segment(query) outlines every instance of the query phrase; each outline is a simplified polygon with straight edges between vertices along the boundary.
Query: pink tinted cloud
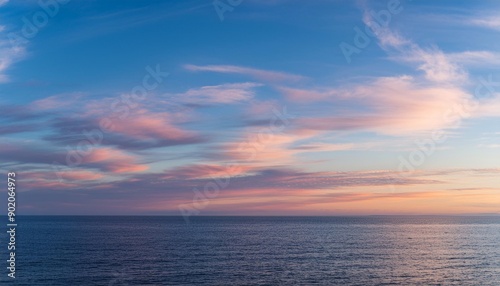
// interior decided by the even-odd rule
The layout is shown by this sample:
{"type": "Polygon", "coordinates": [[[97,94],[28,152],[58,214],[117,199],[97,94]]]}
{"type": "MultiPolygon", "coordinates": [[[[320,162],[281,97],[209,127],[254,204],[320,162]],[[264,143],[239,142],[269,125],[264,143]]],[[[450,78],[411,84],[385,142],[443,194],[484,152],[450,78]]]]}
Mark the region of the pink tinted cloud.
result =
{"type": "Polygon", "coordinates": [[[278,90],[284,94],[288,100],[295,102],[303,103],[323,101],[331,101],[335,97],[339,96],[340,92],[334,89],[316,90],[313,89],[309,90],[292,88],[284,87],[278,87],[278,90]]]}
{"type": "Polygon", "coordinates": [[[67,171],[63,173],[64,178],[68,180],[79,181],[98,180],[104,178],[104,174],[89,171],[71,170],[72,171],[67,171]]]}
{"type": "MultiPolygon", "coordinates": [[[[60,174],[63,179],[71,181],[89,181],[98,180],[104,178],[103,174],[91,171],[85,170],[71,169],[73,170],[61,170],[60,174]]],[[[23,173],[23,178],[30,180],[42,180],[55,179],[53,172],[45,171],[35,172],[23,173]]]]}
{"type": "Polygon", "coordinates": [[[241,139],[223,145],[223,152],[225,156],[231,159],[257,165],[274,165],[289,164],[293,162],[294,155],[303,151],[292,148],[293,144],[302,140],[306,140],[318,135],[320,132],[312,130],[297,130],[284,133],[272,132],[272,130],[263,130],[255,128],[249,128],[241,137],[241,139]]]}
{"type": "MultiPolygon", "coordinates": [[[[301,214],[305,215],[320,214],[332,214],[339,213],[339,208],[343,214],[346,208],[350,208],[352,213],[370,213],[374,214],[395,212],[400,210],[386,209],[380,210],[380,204],[398,204],[403,208],[420,202],[438,197],[446,197],[443,193],[437,192],[402,192],[394,193],[372,192],[365,192],[361,191],[328,193],[323,190],[314,190],[304,189],[299,192],[291,193],[287,190],[277,189],[256,188],[243,191],[234,191],[228,190],[216,198],[212,199],[204,211],[224,212],[230,214],[279,214],[283,215],[290,214],[301,214]]],[[[164,207],[169,204],[165,203],[164,207]]]]}
{"type": "MultiPolygon", "coordinates": [[[[401,135],[452,127],[456,123],[448,117],[467,118],[470,114],[470,107],[467,103],[472,100],[470,96],[459,88],[451,86],[432,86],[426,87],[419,85],[412,77],[390,77],[388,78],[380,78],[369,84],[358,86],[348,90],[326,92],[322,98],[327,99],[332,102],[342,101],[350,104],[352,111],[348,112],[344,109],[337,115],[303,118],[298,119],[298,124],[305,128],[316,130],[349,130],[353,129],[369,131],[392,135],[401,135]]],[[[289,89],[285,91],[302,100],[308,98],[308,90],[293,90],[289,89]]],[[[319,91],[313,91],[314,95],[319,91]]],[[[337,113],[332,109],[333,114],[337,113]]]]}
{"type": "Polygon", "coordinates": [[[195,136],[194,132],[184,130],[177,126],[176,123],[179,119],[176,115],[165,113],[157,113],[142,109],[135,112],[126,118],[118,120],[118,122],[113,125],[112,132],[123,134],[137,139],[141,139],[145,140],[150,139],[180,140],[184,140],[195,136]]]}
{"type": "Polygon", "coordinates": [[[147,170],[149,166],[137,163],[136,157],[119,150],[106,147],[101,147],[95,149],[88,155],[84,157],[85,163],[92,165],[96,165],[103,170],[108,171],[114,173],[122,173],[141,172],[147,170]]]}
{"type": "MultiPolygon", "coordinates": [[[[328,115],[297,119],[300,128],[316,130],[350,130],[369,131],[391,135],[403,135],[456,127],[460,124],[461,119],[471,117],[471,112],[476,101],[462,86],[469,81],[468,75],[460,65],[456,63],[453,56],[445,53],[434,47],[427,49],[422,48],[387,28],[373,27],[378,29],[376,36],[381,47],[393,57],[404,62],[413,64],[416,71],[423,71],[422,75],[415,77],[406,76],[377,78],[371,82],[338,88],[306,89],[283,87],[278,88],[289,100],[300,103],[319,102],[329,102],[334,104],[328,115]]],[[[373,24],[372,15],[365,10],[363,21],[369,26],[373,24]]],[[[492,113],[492,108],[485,108],[488,113],[492,113]]]]}
{"type": "Polygon", "coordinates": [[[500,117],[500,93],[496,93],[491,95],[491,97],[480,100],[480,104],[478,106],[477,110],[475,110],[475,116],[480,117],[500,117]]]}
{"type": "MultiPolygon", "coordinates": [[[[467,52],[447,54],[435,47],[426,49],[419,46],[387,28],[379,28],[376,36],[380,45],[392,58],[405,63],[413,64],[416,70],[424,73],[416,77],[406,76],[379,78],[371,82],[342,88],[304,89],[282,87],[278,88],[289,100],[300,103],[315,102],[321,102],[342,103],[342,108],[335,109],[335,104],[329,115],[298,119],[298,123],[302,128],[318,130],[348,130],[371,131],[391,135],[403,135],[458,127],[462,120],[470,117],[493,116],[500,116],[499,96],[479,101],[472,96],[463,86],[470,81],[468,74],[459,63],[478,59],[491,61],[497,58],[496,54],[485,52],[467,52]],[[353,110],[346,110],[345,105],[350,106],[353,110]]],[[[374,23],[371,14],[366,11],[363,20],[369,26],[374,23]]]]}
{"type": "Polygon", "coordinates": [[[196,165],[190,165],[176,168],[165,172],[164,179],[200,179],[226,177],[240,176],[245,174],[253,169],[251,166],[241,165],[227,165],[201,164],[196,165]]]}

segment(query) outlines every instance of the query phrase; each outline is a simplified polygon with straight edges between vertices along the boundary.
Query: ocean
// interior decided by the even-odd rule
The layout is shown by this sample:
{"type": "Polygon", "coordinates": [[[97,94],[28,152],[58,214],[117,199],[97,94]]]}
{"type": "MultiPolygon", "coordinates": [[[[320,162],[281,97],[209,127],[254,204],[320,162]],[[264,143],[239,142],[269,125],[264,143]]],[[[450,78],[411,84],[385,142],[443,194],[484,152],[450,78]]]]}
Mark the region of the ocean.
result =
{"type": "Polygon", "coordinates": [[[5,230],[0,237],[1,254],[4,265],[0,280],[1,285],[107,285],[362,285],[500,285],[500,217],[414,216],[320,217],[191,217],[189,225],[181,217],[111,216],[22,216],[17,218],[16,249],[16,279],[7,277],[7,236],[5,230]]]}

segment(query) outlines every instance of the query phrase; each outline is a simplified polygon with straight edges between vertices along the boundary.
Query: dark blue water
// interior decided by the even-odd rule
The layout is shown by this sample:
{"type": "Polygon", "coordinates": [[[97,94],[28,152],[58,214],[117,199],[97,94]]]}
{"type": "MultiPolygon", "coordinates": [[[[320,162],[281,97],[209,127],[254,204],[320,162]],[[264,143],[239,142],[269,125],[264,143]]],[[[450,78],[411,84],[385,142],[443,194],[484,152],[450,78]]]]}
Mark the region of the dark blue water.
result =
{"type": "MultiPolygon", "coordinates": [[[[7,279],[7,261],[2,268],[0,282],[6,285],[496,285],[500,285],[500,217],[220,217],[194,217],[188,226],[181,217],[20,217],[17,238],[17,279],[7,279]]],[[[5,231],[0,238],[2,261],[7,259],[5,231]]]]}

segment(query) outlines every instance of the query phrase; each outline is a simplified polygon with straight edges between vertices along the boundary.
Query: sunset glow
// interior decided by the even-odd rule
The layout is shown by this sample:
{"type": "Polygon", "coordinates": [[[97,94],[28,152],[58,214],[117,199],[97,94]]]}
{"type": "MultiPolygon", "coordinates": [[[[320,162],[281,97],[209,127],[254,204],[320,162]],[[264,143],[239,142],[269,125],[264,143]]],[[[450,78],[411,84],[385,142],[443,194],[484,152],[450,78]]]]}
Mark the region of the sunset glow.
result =
{"type": "Polygon", "coordinates": [[[247,1],[222,15],[208,1],[158,1],[144,6],[141,1],[125,1],[119,8],[106,1],[76,1],[59,8],[68,12],[55,15],[31,37],[15,40],[23,31],[23,22],[19,20],[36,6],[36,1],[11,1],[2,12],[0,27],[0,64],[1,120],[0,165],[3,170],[18,172],[18,195],[23,204],[21,214],[218,215],[322,215],[441,214],[500,214],[500,59],[498,2],[368,1],[312,1],[306,5],[298,1],[247,1]]]}

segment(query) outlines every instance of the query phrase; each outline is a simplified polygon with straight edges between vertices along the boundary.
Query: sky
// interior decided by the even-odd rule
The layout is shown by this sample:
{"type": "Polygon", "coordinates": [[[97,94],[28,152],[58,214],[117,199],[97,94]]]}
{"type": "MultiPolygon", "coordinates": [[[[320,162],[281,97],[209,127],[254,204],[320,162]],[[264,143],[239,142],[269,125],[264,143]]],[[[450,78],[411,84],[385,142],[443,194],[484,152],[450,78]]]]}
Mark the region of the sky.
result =
{"type": "Polygon", "coordinates": [[[196,215],[360,215],[415,214],[500,214],[500,13],[499,1],[427,1],[423,0],[353,1],[322,0],[310,1],[287,0],[91,1],[76,0],[0,1],[0,170],[17,174],[18,214],[40,215],[181,215],[187,218],[196,215]]]}

